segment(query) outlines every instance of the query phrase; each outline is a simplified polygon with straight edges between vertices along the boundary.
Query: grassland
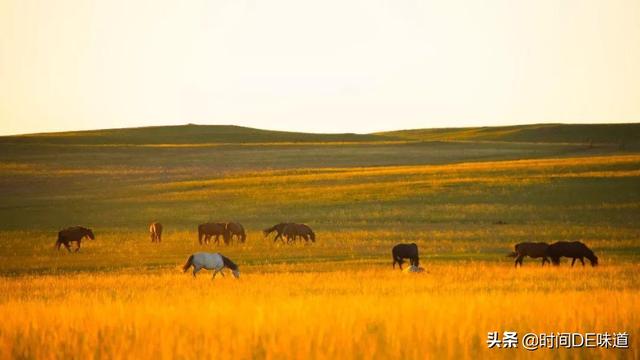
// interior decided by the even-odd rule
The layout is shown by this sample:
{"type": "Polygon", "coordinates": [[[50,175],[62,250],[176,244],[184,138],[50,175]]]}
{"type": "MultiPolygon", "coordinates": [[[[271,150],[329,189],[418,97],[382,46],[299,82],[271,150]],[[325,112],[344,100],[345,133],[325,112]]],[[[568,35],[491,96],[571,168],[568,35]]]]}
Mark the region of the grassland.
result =
{"type": "Polygon", "coordinates": [[[640,153],[617,144],[572,142],[418,141],[388,137],[349,135],[333,139],[315,135],[302,143],[278,133],[272,138],[260,133],[247,142],[239,142],[234,132],[209,141],[198,136],[192,140],[153,137],[171,131],[162,128],[119,133],[98,141],[95,133],[74,133],[74,142],[51,140],[55,135],[0,139],[0,318],[0,358],[354,358],[527,357],[536,356],[638,358],[640,280],[640,153]],[[189,254],[203,249],[196,240],[195,224],[220,218],[241,221],[249,231],[247,244],[225,247],[219,250],[239,263],[243,274],[239,282],[228,277],[212,280],[207,273],[194,280],[179,269],[189,254]],[[485,344],[487,331],[532,332],[630,332],[630,350],[488,350],[485,344]],[[527,259],[523,269],[514,270],[512,260],[505,256],[518,241],[580,240],[590,245],[600,257],[601,267],[570,268],[566,262],[559,268],[540,268],[538,261],[527,259]],[[316,244],[286,246],[264,238],[259,229],[283,220],[311,223],[319,236],[316,244]],[[401,241],[414,241],[419,245],[426,274],[411,276],[391,269],[390,246],[401,241]],[[84,242],[79,254],[53,251],[56,230],[76,223],[92,227],[98,239],[84,242]],[[162,244],[151,244],[145,229],[151,220],[161,220],[167,230],[162,244]]]}

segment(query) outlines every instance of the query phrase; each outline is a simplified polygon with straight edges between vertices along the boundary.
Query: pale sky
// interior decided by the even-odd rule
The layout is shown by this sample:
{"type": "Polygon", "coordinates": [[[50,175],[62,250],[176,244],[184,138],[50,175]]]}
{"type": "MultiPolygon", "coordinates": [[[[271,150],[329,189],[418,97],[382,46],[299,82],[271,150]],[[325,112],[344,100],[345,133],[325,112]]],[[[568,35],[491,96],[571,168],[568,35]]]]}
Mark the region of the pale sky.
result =
{"type": "Polygon", "coordinates": [[[434,1],[386,0],[267,0],[145,0],[1,0],[0,5],[0,134],[192,123],[205,124],[233,124],[270,129],[321,132],[367,132],[392,129],[558,122],[640,122],[640,0],[452,0],[434,1]]]}

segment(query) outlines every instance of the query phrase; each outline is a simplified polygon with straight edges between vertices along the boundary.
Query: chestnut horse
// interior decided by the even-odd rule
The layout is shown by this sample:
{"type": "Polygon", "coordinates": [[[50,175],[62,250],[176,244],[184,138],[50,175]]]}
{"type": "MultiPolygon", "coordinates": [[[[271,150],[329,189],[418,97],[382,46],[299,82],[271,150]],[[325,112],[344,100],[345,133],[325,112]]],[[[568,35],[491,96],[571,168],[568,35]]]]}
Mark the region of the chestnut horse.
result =
{"type": "Polygon", "coordinates": [[[284,230],[285,227],[292,223],[278,223],[271,227],[263,230],[264,235],[265,237],[269,236],[272,232],[276,231],[276,235],[274,239],[274,242],[278,240],[279,239],[283,241],[284,241],[283,237],[282,237],[284,230]]]}
{"type": "Polygon", "coordinates": [[[217,245],[219,242],[219,237],[222,236],[226,243],[227,242],[226,235],[226,223],[215,223],[209,222],[211,223],[206,223],[198,225],[198,240],[201,245],[204,243],[209,243],[211,237],[215,235],[215,241],[217,245]]]}
{"type": "Polygon", "coordinates": [[[294,242],[298,236],[302,238],[307,242],[310,240],[315,243],[315,234],[312,230],[308,225],[304,224],[289,223],[284,227],[283,232],[283,236],[287,239],[287,243],[294,242]]]}
{"type": "Polygon", "coordinates": [[[523,261],[524,257],[528,256],[532,258],[542,258],[542,266],[544,266],[545,262],[550,262],[548,258],[548,254],[549,244],[542,242],[524,242],[515,245],[515,251],[507,255],[510,257],[515,257],[515,267],[519,265],[522,266],[523,261]]]}
{"type": "Polygon", "coordinates": [[[151,242],[161,242],[163,227],[159,222],[153,222],[150,226],[149,230],[151,239],[151,242]]]}
{"type": "Polygon", "coordinates": [[[233,241],[233,236],[236,236],[238,240],[243,244],[246,240],[246,234],[244,228],[240,223],[234,222],[229,222],[225,224],[225,234],[224,238],[227,245],[232,239],[233,241]]]}

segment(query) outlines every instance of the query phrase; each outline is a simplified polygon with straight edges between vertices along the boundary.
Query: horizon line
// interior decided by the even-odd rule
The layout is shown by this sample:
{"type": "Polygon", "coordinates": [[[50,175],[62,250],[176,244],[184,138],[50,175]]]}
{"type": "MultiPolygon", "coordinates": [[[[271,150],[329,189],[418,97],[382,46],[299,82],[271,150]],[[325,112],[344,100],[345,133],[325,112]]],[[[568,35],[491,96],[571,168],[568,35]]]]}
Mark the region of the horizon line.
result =
{"type": "Polygon", "coordinates": [[[265,128],[234,124],[211,124],[193,123],[150,125],[123,127],[101,128],[93,128],[70,130],[56,130],[28,133],[0,134],[0,137],[29,136],[33,136],[53,134],[86,132],[99,131],[124,130],[154,128],[171,127],[202,126],[236,127],[257,130],[267,131],[321,135],[339,135],[344,134],[367,135],[373,135],[383,133],[419,130],[432,130],[483,128],[500,128],[524,126],[547,125],[612,125],[635,124],[640,124],[640,120],[636,121],[606,122],[544,122],[522,123],[499,125],[456,126],[442,126],[409,128],[378,130],[370,132],[319,132],[309,131],[287,130],[265,128]]]}

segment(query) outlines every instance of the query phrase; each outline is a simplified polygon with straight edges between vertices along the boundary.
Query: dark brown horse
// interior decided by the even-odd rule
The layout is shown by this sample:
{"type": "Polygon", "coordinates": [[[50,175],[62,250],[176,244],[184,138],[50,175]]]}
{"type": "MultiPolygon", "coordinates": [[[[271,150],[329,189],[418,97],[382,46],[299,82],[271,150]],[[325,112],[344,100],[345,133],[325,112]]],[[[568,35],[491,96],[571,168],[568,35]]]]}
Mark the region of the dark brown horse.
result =
{"type": "Polygon", "coordinates": [[[61,245],[64,245],[67,250],[71,253],[70,242],[77,242],[77,247],[74,252],[79,251],[81,245],[81,241],[84,237],[88,237],[90,239],[94,241],[95,237],[91,229],[79,226],[75,226],[58,231],[58,238],[56,242],[55,246],[59,251],[61,245]]]}
{"type": "Polygon", "coordinates": [[[590,260],[592,266],[598,266],[598,259],[592,250],[587,247],[584,243],[577,241],[572,242],[560,241],[550,245],[548,251],[548,255],[551,259],[553,265],[559,265],[561,257],[573,258],[571,266],[573,266],[578,258],[584,267],[585,264],[584,259],[585,257],[590,260]]]}
{"type": "Polygon", "coordinates": [[[315,243],[315,234],[312,230],[308,225],[304,224],[289,223],[284,227],[282,235],[287,239],[287,243],[294,242],[299,237],[303,239],[307,242],[310,240],[315,243]]]}
{"type": "Polygon", "coordinates": [[[154,222],[150,225],[149,229],[151,240],[151,242],[161,242],[163,227],[159,222],[154,222]]]}
{"type": "Polygon", "coordinates": [[[516,258],[515,263],[516,268],[519,263],[522,267],[523,258],[527,256],[534,258],[542,258],[542,266],[544,266],[545,262],[549,262],[548,253],[549,244],[542,242],[523,242],[515,245],[515,251],[509,254],[508,256],[516,258]]]}
{"type": "Polygon", "coordinates": [[[232,239],[233,241],[233,236],[236,236],[238,240],[243,244],[246,240],[246,234],[244,228],[240,223],[234,222],[229,222],[225,224],[225,243],[228,244],[232,239]]]}
{"type": "Polygon", "coordinates": [[[284,230],[285,227],[292,223],[278,223],[271,227],[263,230],[264,235],[265,237],[269,236],[272,232],[276,231],[276,235],[274,239],[274,242],[278,240],[279,239],[283,241],[284,243],[284,238],[282,237],[284,230]]]}
{"type": "Polygon", "coordinates": [[[216,244],[219,244],[219,237],[222,236],[226,244],[227,240],[226,235],[226,223],[216,223],[211,222],[198,225],[198,241],[202,246],[203,242],[208,244],[212,236],[215,236],[215,240],[216,244]]]}
{"type": "Polygon", "coordinates": [[[395,245],[392,249],[393,267],[394,269],[397,262],[401,271],[402,269],[403,259],[409,259],[411,266],[419,267],[419,257],[418,248],[415,243],[406,244],[404,243],[395,245]]]}

